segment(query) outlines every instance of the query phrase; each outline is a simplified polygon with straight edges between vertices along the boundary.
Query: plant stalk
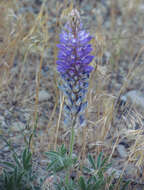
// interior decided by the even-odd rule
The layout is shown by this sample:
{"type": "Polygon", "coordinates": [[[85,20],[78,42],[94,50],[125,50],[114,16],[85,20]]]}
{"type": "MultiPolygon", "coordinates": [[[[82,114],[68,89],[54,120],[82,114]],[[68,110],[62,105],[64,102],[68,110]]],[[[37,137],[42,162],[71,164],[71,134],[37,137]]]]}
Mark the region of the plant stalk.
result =
{"type": "Polygon", "coordinates": [[[73,150],[74,142],[74,138],[75,134],[74,130],[74,126],[72,126],[71,131],[70,145],[69,156],[71,159],[72,157],[73,150]]]}
{"type": "MultiPolygon", "coordinates": [[[[75,133],[74,128],[76,121],[76,119],[74,119],[72,124],[71,131],[70,141],[69,152],[69,157],[71,161],[72,157],[74,144],[74,138],[75,140],[74,136],[75,138],[75,133]]],[[[70,176],[70,172],[71,168],[69,168],[69,169],[66,176],[65,181],[65,182],[68,187],[70,176]]]]}

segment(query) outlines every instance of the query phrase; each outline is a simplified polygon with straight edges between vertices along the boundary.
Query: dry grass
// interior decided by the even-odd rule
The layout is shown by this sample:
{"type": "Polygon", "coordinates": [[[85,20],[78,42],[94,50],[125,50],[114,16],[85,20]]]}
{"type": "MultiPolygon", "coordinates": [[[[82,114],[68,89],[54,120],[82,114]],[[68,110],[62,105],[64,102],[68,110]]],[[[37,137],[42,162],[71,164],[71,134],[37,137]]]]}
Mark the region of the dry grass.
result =
{"type": "MultiPolygon", "coordinates": [[[[124,114],[119,120],[117,119],[118,109],[118,101],[123,93],[129,90],[134,89],[144,90],[143,79],[144,65],[138,62],[143,61],[144,47],[141,40],[144,38],[143,27],[144,23],[141,17],[140,5],[144,6],[142,1],[138,0],[126,1],[116,0],[109,0],[110,6],[109,29],[103,27],[102,24],[104,19],[102,14],[98,14],[97,10],[100,5],[101,4],[97,3],[97,9],[95,7],[91,10],[84,13],[88,18],[92,16],[88,14],[96,15],[97,23],[93,22],[88,24],[94,37],[92,44],[94,49],[93,53],[97,58],[92,64],[95,68],[91,76],[88,97],[89,106],[86,112],[86,116],[88,120],[87,126],[82,129],[78,129],[76,138],[75,149],[76,153],[81,148],[80,156],[84,162],[88,151],[95,155],[102,151],[112,159],[115,154],[117,145],[125,138],[129,146],[129,155],[126,161],[122,161],[123,171],[131,161],[140,171],[143,167],[144,158],[143,141],[144,137],[143,130],[143,116],[133,109],[133,113],[129,112],[126,117],[124,114]],[[118,76],[121,72],[122,77],[121,85],[117,86],[118,76]],[[103,55],[110,53],[110,59],[103,61],[103,55]],[[119,26],[118,19],[121,15],[123,24],[119,26]],[[137,121],[140,129],[136,130],[134,126],[137,121]],[[138,23],[132,18],[136,16],[138,23]],[[123,71],[120,70],[124,67],[123,71]]],[[[0,96],[1,104],[5,105],[5,109],[9,109],[13,106],[17,106],[23,109],[28,109],[32,118],[31,124],[35,124],[38,116],[39,120],[44,112],[43,105],[39,100],[39,91],[42,89],[47,89],[53,99],[53,107],[49,106],[49,101],[47,104],[48,110],[47,114],[48,118],[43,122],[38,122],[37,131],[44,131],[41,137],[34,138],[32,146],[34,151],[39,151],[35,146],[41,147],[42,151],[52,148],[63,142],[68,143],[69,139],[67,134],[68,129],[63,126],[63,106],[64,98],[60,93],[57,86],[59,79],[56,70],[57,50],[56,45],[58,42],[58,35],[60,30],[67,18],[67,14],[73,7],[72,3],[68,6],[68,2],[61,3],[57,1],[55,5],[53,1],[47,0],[43,1],[38,14],[20,11],[23,6],[25,1],[11,0],[5,2],[7,3],[0,2],[0,90],[1,94],[0,96]],[[47,77],[42,74],[42,67],[45,62],[50,69],[47,77]],[[14,73],[15,63],[17,61],[17,69],[14,73]],[[51,9],[51,6],[55,6],[55,10],[51,9]]],[[[83,13],[81,4],[78,4],[79,10],[83,13]]],[[[82,3],[88,4],[86,0],[82,3]]]]}

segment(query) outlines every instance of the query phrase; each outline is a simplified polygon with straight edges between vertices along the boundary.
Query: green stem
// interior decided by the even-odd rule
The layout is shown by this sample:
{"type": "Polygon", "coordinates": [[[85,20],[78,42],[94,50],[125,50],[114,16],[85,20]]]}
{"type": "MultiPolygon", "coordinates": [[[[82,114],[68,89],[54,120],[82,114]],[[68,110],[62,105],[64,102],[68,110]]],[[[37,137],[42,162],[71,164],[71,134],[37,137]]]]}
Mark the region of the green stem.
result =
{"type": "Polygon", "coordinates": [[[65,179],[65,183],[68,187],[69,181],[69,169],[66,173],[65,179]]]}
{"type": "MultiPolygon", "coordinates": [[[[74,144],[74,138],[75,134],[74,127],[75,123],[74,121],[71,129],[70,143],[69,152],[69,158],[72,159],[72,156],[74,144]]],[[[67,172],[65,179],[65,182],[68,187],[70,175],[70,168],[67,172]]]]}

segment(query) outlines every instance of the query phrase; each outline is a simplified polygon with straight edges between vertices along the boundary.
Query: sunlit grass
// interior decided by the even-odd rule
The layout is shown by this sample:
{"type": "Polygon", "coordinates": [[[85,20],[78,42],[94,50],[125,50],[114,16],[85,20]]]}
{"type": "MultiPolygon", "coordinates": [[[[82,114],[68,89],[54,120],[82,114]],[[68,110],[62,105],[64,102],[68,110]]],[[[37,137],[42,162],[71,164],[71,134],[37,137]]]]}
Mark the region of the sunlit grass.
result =
{"type": "MultiPolygon", "coordinates": [[[[56,70],[57,50],[57,44],[59,40],[59,33],[67,19],[67,15],[72,9],[74,3],[69,4],[68,1],[61,2],[57,1],[55,5],[55,10],[48,11],[53,3],[52,1],[44,0],[37,14],[30,12],[23,12],[19,9],[23,7],[23,2],[16,0],[7,0],[6,2],[0,1],[0,92],[1,94],[0,99],[2,104],[9,104],[12,108],[14,101],[21,107],[30,109],[31,117],[31,127],[36,126],[36,135],[32,135],[31,150],[34,154],[40,151],[36,147],[38,143],[42,152],[52,150],[56,150],[58,145],[65,144],[68,149],[69,143],[69,138],[70,130],[63,126],[63,108],[64,98],[58,88],[58,84],[60,81],[59,76],[56,70]],[[39,91],[43,88],[47,88],[48,91],[53,91],[53,97],[54,105],[49,112],[48,119],[45,126],[41,126],[39,120],[41,116],[41,104],[39,101],[39,91]],[[51,75],[51,86],[42,74],[42,69],[44,61],[49,66],[51,75]],[[18,69],[15,74],[13,71],[17,60],[18,69]],[[39,136],[39,130],[43,130],[43,135],[39,136]],[[31,80],[32,75],[34,76],[31,80]]],[[[125,137],[131,145],[128,149],[129,155],[123,166],[123,172],[126,168],[129,162],[133,162],[139,171],[142,166],[144,161],[143,140],[143,117],[133,107],[135,118],[130,117],[130,120],[133,124],[129,130],[127,126],[128,120],[126,116],[122,116],[119,120],[124,129],[119,128],[117,121],[117,115],[119,111],[119,100],[123,94],[132,88],[131,84],[137,77],[141,78],[141,83],[143,83],[143,76],[144,68],[143,64],[138,65],[139,60],[143,55],[144,51],[144,47],[141,42],[144,36],[143,32],[136,32],[135,27],[141,31],[140,25],[144,24],[139,11],[139,7],[143,2],[139,0],[125,1],[117,1],[109,0],[110,6],[110,25],[109,29],[104,28],[100,19],[97,22],[97,27],[91,25],[91,23],[85,23],[92,28],[89,29],[94,38],[91,42],[93,46],[93,54],[96,58],[92,63],[95,69],[91,75],[88,96],[87,94],[88,107],[85,113],[88,123],[84,128],[78,129],[76,133],[74,151],[78,156],[82,164],[86,163],[86,159],[89,153],[92,153],[95,157],[102,152],[108,157],[111,162],[118,143],[125,137]],[[116,89],[111,77],[114,74],[119,73],[121,67],[120,62],[127,60],[127,72],[124,73],[121,86],[116,89]],[[131,19],[136,14],[140,14],[139,24],[134,26],[131,19]],[[118,13],[122,18],[123,26],[118,27],[116,18],[118,13]],[[134,120],[139,122],[140,130],[134,130],[134,120]],[[103,61],[104,55],[110,53],[108,60],[103,61]]],[[[76,3],[80,12],[83,12],[81,4],[76,3]]],[[[91,17],[85,12],[86,17],[91,17]]],[[[95,14],[94,10],[91,14],[95,14]]],[[[85,4],[89,2],[84,1],[85,4]]]]}

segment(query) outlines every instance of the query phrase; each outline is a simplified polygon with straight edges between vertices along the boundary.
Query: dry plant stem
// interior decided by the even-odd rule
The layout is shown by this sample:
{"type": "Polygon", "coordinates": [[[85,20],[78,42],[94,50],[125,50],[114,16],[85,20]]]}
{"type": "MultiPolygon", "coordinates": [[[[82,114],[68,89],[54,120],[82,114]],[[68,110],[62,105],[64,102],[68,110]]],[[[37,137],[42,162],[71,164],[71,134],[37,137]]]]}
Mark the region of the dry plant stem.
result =
{"type": "MultiPolygon", "coordinates": [[[[55,113],[58,102],[58,97],[56,94],[56,98],[55,105],[54,107],[51,115],[49,121],[46,132],[48,134],[52,121],[53,118],[55,113]]],[[[52,142],[51,134],[50,136],[49,139],[50,137],[48,144],[48,150],[50,150],[51,140],[52,142]]]]}
{"type": "MultiPolygon", "coordinates": [[[[41,72],[43,60],[43,52],[40,59],[40,62],[39,69],[36,75],[36,91],[35,100],[35,104],[34,119],[33,130],[35,130],[34,127],[36,126],[37,128],[36,124],[37,126],[38,111],[39,96],[39,90],[40,82],[41,72]]],[[[33,146],[34,142],[32,137],[30,146],[32,151],[33,153],[34,151],[34,147],[33,146]]]]}
{"type": "Polygon", "coordinates": [[[112,23],[111,27],[111,31],[114,31],[115,23],[116,23],[115,16],[116,16],[115,13],[115,2],[116,4],[115,0],[111,0],[110,4],[111,2],[111,7],[110,5],[111,9],[111,22],[112,20],[111,24],[112,23]]]}
{"type": "MultiPolygon", "coordinates": [[[[48,35],[45,27],[45,22],[43,22],[41,26],[43,34],[44,41],[43,44],[41,54],[39,68],[37,73],[36,74],[36,88],[35,103],[34,119],[34,125],[32,126],[37,127],[38,111],[39,95],[40,82],[41,74],[42,67],[44,56],[45,51],[44,53],[44,51],[47,44],[48,39],[48,35]],[[46,37],[45,35],[46,33],[46,37]]],[[[40,12],[37,17],[36,20],[37,21],[41,23],[40,20],[42,17],[43,12],[44,10],[44,6],[46,1],[44,0],[40,10],[40,12]]],[[[29,35],[31,35],[34,31],[37,25],[37,23],[36,21],[35,25],[30,32],[29,35]]],[[[33,143],[33,137],[31,142],[33,143]]],[[[35,130],[34,128],[33,130],[35,130]]]]}
{"type": "MultiPolygon", "coordinates": [[[[55,101],[55,105],[54,107],[47,126],[47,131],[46,131],[48,135],[48,129],[49,131],[52,121],[52,120],[56,111],[57,105],[58,105],[59,91],[57,85],[57,74],[58,73],[54,72],[54,80],[55,86],[54,84],[56,95],[55,101]]],[[[59,22],[58,17],[58,13],[56,16],[56,28],[55,32],[56,34],[54,50],[54,58],[55,64],[56,66],[57,54],[57,48],[58,32],[58,27],[57,27],[59,22]]],[[[49,135],[51,136],[47,138],[49,139],[48,146],[48,150],[50,150],[50,146],[51,146],[53,140],[52,139],[52,135],[49,135]]],[[[58,3],[56,6],[57,14],[58,12],[58,3]]]]}
{"type": "MultiPolygon", "coordinates": [[[[129,155],[128,159],[125,163],[124,167],[121,174],[117,183],[116,189],[118,189],[119,185],[120,185],[120,181],[122,177],[127,166],[130,161],[133,154],[133,150],[129,155]]],[[[134,145],[134,150],[136,148],[137,142],[137,140],[134,145]]],[[[137,139],[138,139],[138,138],[137,137],[137,139]]]]}
{"type": "MultiPolygon", "coordinates": [[[[116,106],[122,94],[128,85],[128,81],[131,80],[135,72],[133,72],[135,68],[136,62],[137,64],[138,59],[143,52],[144,50],[144,46],[142,46],[138,53],[138,54],[135,59],[133,64],[127,75],[125,82],[122,86],[120,90],[117,98],[114,104],[114,108],[112,109],[116,109],[116,106]]],[[[112,122],[113,125],[113,120],[115,116],[116,112],[117,111],[113,111],[113,115],[112,122]]]]}
{"type": "Polygon", "coordinates": [[[133,64],[133,65],[129,71],[127,76],[126,79],[128,79],[124,81],[126,81],[122,86],[120,90],[118,98],[116,102],[116,104],[119,99],[121,95],[126,88],[128,84],[128,81],[132,79],[134,72],[133,71],[135,68],[136,63],[138,60],[138,59],[144,50],[144,46],[142,46],[141,49],[140,49],[138,54],[133,64]]]}
{"type": "MultiPolygon", "coordinates": [[[[55,106],[54,107],[51,115],[47,126],[47,130],[46,131],[48,135],[48,131],[50,128],[52,121],[53,118],[58,104],[59,93],[57,85],[57,75],[55,71],[54,73],[54,80],[55,86],[54,84],[55,88],[56,95],[55,102],[55,106]]],[[[50,134],[50,138],[48,144],[48,151],[50,148],[50,144],[51,146],[53,139],[52,141],[52,137],[50,134]]],[[[55,66],[56,64],[56,58],[57,54],[56,47],[54,52],[55,56],[55,66]]],[[[56,46],[56,41],[55,43],[55,48],[56,46]]]]}
{"type": "MultiPolygon", "coordinates": [[[[83,129],[83,138],[82,143],[83,141],[82,150],[82,155],[81,153],[82,157],[82,166],[84,163],[86,151],[87,135],[87,127],[86,125],[83,129]]],[[[81,169],[82,169],[82,168],[81,167],[81,169]]]]}
{"type": "MultiPolygon", "coordinates": [[[[47,136],[52,122],[52,120],[56,111],[56,110],[58,103],[59,93],[56,82],[57,80],[56,71],[54,74],[55,87],[56,91],[55,89],[56,93],[55,104],[51,115],[48,123],[46,132],[47,134],[47,136]]],[[[49,139],[48,144],[48,150],[50,150],[51,145],[53,141],[52,137],[53,139],[53,135],[49,134],[51,135],[47,138],[49,139]]]]}
{"type": "MultiPolygon", "coordinates": [[[[109,157],[109,163],[115,150],[119,142],[119,136],[118,136],[114,145],[112,149],[111,155],[109,157]]],[[[118,133],[118,132],[117,131],[117,133],[118,133]]]]}
{"type": "Polygon", "coordinates": [[[56,132],[54,146],[54,150],[56,150],[57,144],[58,135],[60,123],[62,112],[64,100],[64,97],[61,93],[60,96],[60,110],[58,119],[56,128],[56,132]]]}
{"type": "MultiPolygon", "coordinates": [[[[83,127],[83,138],[82,142],[83,142],[81,155],[82,159],[82,162],[81,167],[84,163],[86,151],[87,135],[87,125],[83,127]]],[[[90,98],[90,91],[88,94],[88,104],[89,106],[90,98]]],[[[88,118],[88,109],[86,109],[86,118],[88,118]]]]}
{"type": "MultiPolygon", "coordinates": [[[[83,126],[83,138],[82,142],[83,142],[81,154],[82,160],[82,162],[81,167],[84,163],[85,156],[86,152],[86,148],[87,136],[87,124],[84,128],[83,126]]],[[[90,89],[92,89],[93,82],[93,78],[97,68],[96,66],[95,69],[92,73],[90,80],[89,89],[87,97],[88,97],[88,105],[89,105],[91,101],[89,100],[91,100],[91,96],[90,89]]],[[[86,109],[86,118],[88,118],[88,109],[86,109]]]]}
{"type": "MultiPolygon", "coordinates": [[[[86,125],[83,129],[83,138],[82,142],[83,142],[81,154],[82,160],[82,162],[81,167],[84,163],[85,155],[86,148],[87,134],[87,127],[86,125]]],[[[92,89],[93,82],[93,78],[96,71],[96,66],[95,68],[91,75],[89,85],[88,96],[87,94],[88,100],[88,106],[90,102],[90,97],[91,99],[90,94],[90,89],[92,89]]],[[[86,118],[88,118],[88,108],[86,111],[86,118]]]]}
{"type": "Polygon", "coordinates": [[[43,60],[43,55],[41,55],[39,69],[36,76],[36,89],[35,104],[35,108],[34,117],[34,121],[36,121],[38,110],[39,96],[39,92],[40,82],[41,72],[43,60]]]}

